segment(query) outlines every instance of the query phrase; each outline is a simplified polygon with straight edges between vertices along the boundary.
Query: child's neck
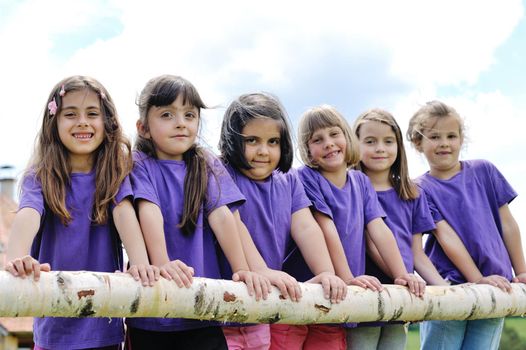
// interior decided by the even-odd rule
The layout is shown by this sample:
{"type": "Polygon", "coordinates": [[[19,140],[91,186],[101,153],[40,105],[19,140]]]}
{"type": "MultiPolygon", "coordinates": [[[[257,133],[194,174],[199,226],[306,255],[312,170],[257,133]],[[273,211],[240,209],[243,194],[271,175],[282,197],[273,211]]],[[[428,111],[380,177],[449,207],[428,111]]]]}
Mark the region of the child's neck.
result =
{"type": "Polygon", "coordinates": [[[85,156],[70,156],[70,160],[71,170],[72,173],[90,173],[93,167],[93,159],[92,155],[87,155],[85,156]]]}
{"type": "Polygon", "coordinates": [[[386,170],[381,172],[376,172],[365,170],[364,172],[369,178],[376,192],[377,191],[383,191],[388,190],[392,188],[392,184],[389,180],[389,169],[386,170]]]}
{"type": "Polygon", "coordinates": [[[326,171],[320,168],[319,170],[323,177],[330,181],[331,183],[340,189],[344,187],[347,180],[347,169],[345,165],[339,169],[335,171],[326,171]]]}
{"type": "Polygon", "coordinates": [[[448,180],[461,171],[462,166],[460,161],[458,161],[455,165],[448,169],[443,169],[431,168],[429,172],[430,175],[436,178],[443,180],[448,180]]]}

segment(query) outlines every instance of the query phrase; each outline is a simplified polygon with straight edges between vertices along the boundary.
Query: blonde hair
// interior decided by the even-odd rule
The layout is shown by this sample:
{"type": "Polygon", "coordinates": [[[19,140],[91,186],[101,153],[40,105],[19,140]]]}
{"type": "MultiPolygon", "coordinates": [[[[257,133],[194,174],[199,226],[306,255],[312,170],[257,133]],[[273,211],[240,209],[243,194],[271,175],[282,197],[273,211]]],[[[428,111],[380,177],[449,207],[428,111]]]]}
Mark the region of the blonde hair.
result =
{"type": "Polygon", "coordinates": [[[345,154],[345,160],[348,167],[353,166],[358,163],[360,159],[357,145],[357,141],[349,125],[341,114],[333,106],[327,105],[321,105],[309,109],[304,112],[299,122],[298,131],[299,150],[300,156],[304,164],[312,168],[318,168],[318,166],[312,163],[308,145],[313,133],[322,128],[333,127],[339,127],[342,131],[347,142],[345,154]]]}
{"type": "MultiPolygon", "coordinates": [[[[395,135],[397,146],[397,156],[389,171],[389,179],[390,183],[396,191],[401,199],[406,200],[416,199],[419,194],[417,187],[410,178],[409,175],[408,164],[401,131],[400,127],[390,112],[376,108],[367,111],[359,115],[354,124],[353,129],[356,136],[360,139],[360,129],[363,124],[370,122],[376,122],[388,125],[392,130],[395,135]]],[[[357,167],[357,168],[363,171],[364,166],[361,161],[357,167]]]]}
{"type": "Polygon", "coordinates": [[[406,135],[407,140],[411,142],[415,146],[420,145],[425,130],[431,129],[433,125],[429,125],[429,121],[433,118],[443,118],[451,116],[457,119],[459,124],[459,133],[462,139],[464,138],[465,130],[465,125],[463,120],[456,110],[452,107],[440,101],[434,100],[428,102],[423,106],[411,117],[406,135]]]}

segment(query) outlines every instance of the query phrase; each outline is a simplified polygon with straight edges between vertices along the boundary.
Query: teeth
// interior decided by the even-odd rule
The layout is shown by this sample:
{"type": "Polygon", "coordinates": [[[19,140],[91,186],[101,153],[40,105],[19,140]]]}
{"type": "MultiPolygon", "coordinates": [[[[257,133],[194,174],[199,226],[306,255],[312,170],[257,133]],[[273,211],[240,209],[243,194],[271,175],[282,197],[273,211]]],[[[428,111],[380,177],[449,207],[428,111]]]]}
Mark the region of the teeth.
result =
{"type": "Polygon", "coordinates": [[[74,137],[78,139],[90,139],[92,136],[92,134],[74,134],[74,137]]]}

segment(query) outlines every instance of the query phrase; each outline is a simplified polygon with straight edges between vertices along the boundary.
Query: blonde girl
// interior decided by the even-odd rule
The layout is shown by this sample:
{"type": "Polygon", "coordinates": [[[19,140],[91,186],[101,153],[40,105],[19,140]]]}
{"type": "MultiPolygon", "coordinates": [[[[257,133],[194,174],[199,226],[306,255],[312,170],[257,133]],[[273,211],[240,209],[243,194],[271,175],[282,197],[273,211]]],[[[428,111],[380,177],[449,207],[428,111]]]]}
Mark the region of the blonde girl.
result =
{"type": "MultiPolygon", "coordinates": [[[[408,286],[410,291],[419,297],[424,293],[425,283],[406,269],[392,233],[384,221],[385,213],[379,204],[377,196],[367,176],[359,171],[348,169],[359,162],[359,156],[357,142],[351,129],[341,114],[333,106],[323,105],[306,110],[299,123],[298,134],[300,155],[305,165],[298,170],[307,194],[313,203],[315,218],[322,228],[336,272],[345,282],[374,290],[381,290],[382,286],[375,277],[365,275],[365,259],[366,235],[374,242],[383,260],[387,262],[395,283],[408,286]]],[[[344,326],[348,339],[352,334],[355,323],[344,326]]],[[[294,265],[293,260],[288,265],[294,265]]],[[[348,342],[347,347],[353,346],[348,342]]]]}
{"type": "MultiPolygon", "coordinates": [[[[526,267],[519,228],[507,205],[518,195],[497,168],[487,160],[459,160],[465,136],[463,120],[455,109],[440,101],[429,101],[410,118],[407,137],[419,152],[423,153],[431,169],[417,179],[418,185],[425,191],[436,226],[434,233],[426,243],[425,250],[443,278],[454,284],[469,282],[489,284],[508,292],[511,288],[510,281],[526,283],[526,267]]],[[[504,318],[479,320],[455,321],[430,321],[422,323],[420,335],[423,349],[498,349],[504,318]]]]}

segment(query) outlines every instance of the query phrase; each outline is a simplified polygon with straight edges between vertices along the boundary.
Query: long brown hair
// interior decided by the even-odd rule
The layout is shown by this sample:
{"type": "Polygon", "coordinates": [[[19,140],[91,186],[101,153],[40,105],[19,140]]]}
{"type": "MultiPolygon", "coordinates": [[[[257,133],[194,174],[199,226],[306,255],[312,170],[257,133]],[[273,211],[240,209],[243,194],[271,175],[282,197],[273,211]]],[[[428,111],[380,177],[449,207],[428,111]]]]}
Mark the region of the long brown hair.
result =
{"type": "MultiPolygon", "coordinates": [[[[410,178],[409,175],[408,164],[401,131],[400,127],[392,115],[392,114],[382,109],[376,108],[367,111],[359,115],[354,124],[353,129],[355,134],[359,139],[360,135],[360,127],[367,122],[376,122],[388,125],[395,135],[397,146],[397,156],[389,171],[389,181],[401,199],[406,200],[416,199],[419,194],[417,187],[410,178]]],[[[364,165],[360,162],[358,169],[363,170],[364,165]]]]}
{"type": "MultiPolygon", "coordinates": [[[[189,234],[193,233],[196,227],[200,209],[203,203],[206,199],[206,193],[208,182],[208,173],[209,169],[207,161],[207,152],[200,146],[195,144],[182,155],[187,168],[184,183],[184,205],[182,218],[179,226],[184,234],[189,234]]],[[[181,77],[172,75],[163,75],[150,79],[141,92],[137,102],[140,116],[139,122],[143,125],[145,131],[149,131],[148,122],[148,113],[152,106],[158,107],[169,105],[175,101],[180,94],[183,96],[183,104],[189,104],[198,108],[200,117],[200,109],[207,108],[192,83],[181,77]]],[[[145,153],[151,157],[157,158],[154,145],[152,140],[143,136],[139,133],[135,145],[135,149],[145,153]]]]}
{"type": "Polygon", "coordinates": [[[75,75],[64,79],[55,85],[46,102],[41,128],[37,136],[34,152],[28,172],[35,172],[37,179],[41,182],[44,198],[51,211],[60,218],[61,222],[66,225],[73,219],[65,204],[67,188],[70,184],[71,165],[69,159],[69,152],[60,139],[57,124],[57,119],[62,107],[62,97],[69,92],[88,89],[100,96],[100,105],[104,120],[104,139],[93,155],[96,180],[93,210],[91,214],[91,220],[97,224],[105,224],[108,219],[109,206],[115,199],[121,184],[132,168],[132,161],[130,155],[131,148],[130,143],[124,135],[118,119],[115,105],[108,92],[100,82],[91,77],[75,75]],[[54,101],[56,105],[56,111],[51,112],[48,106],[54,101]]]}

